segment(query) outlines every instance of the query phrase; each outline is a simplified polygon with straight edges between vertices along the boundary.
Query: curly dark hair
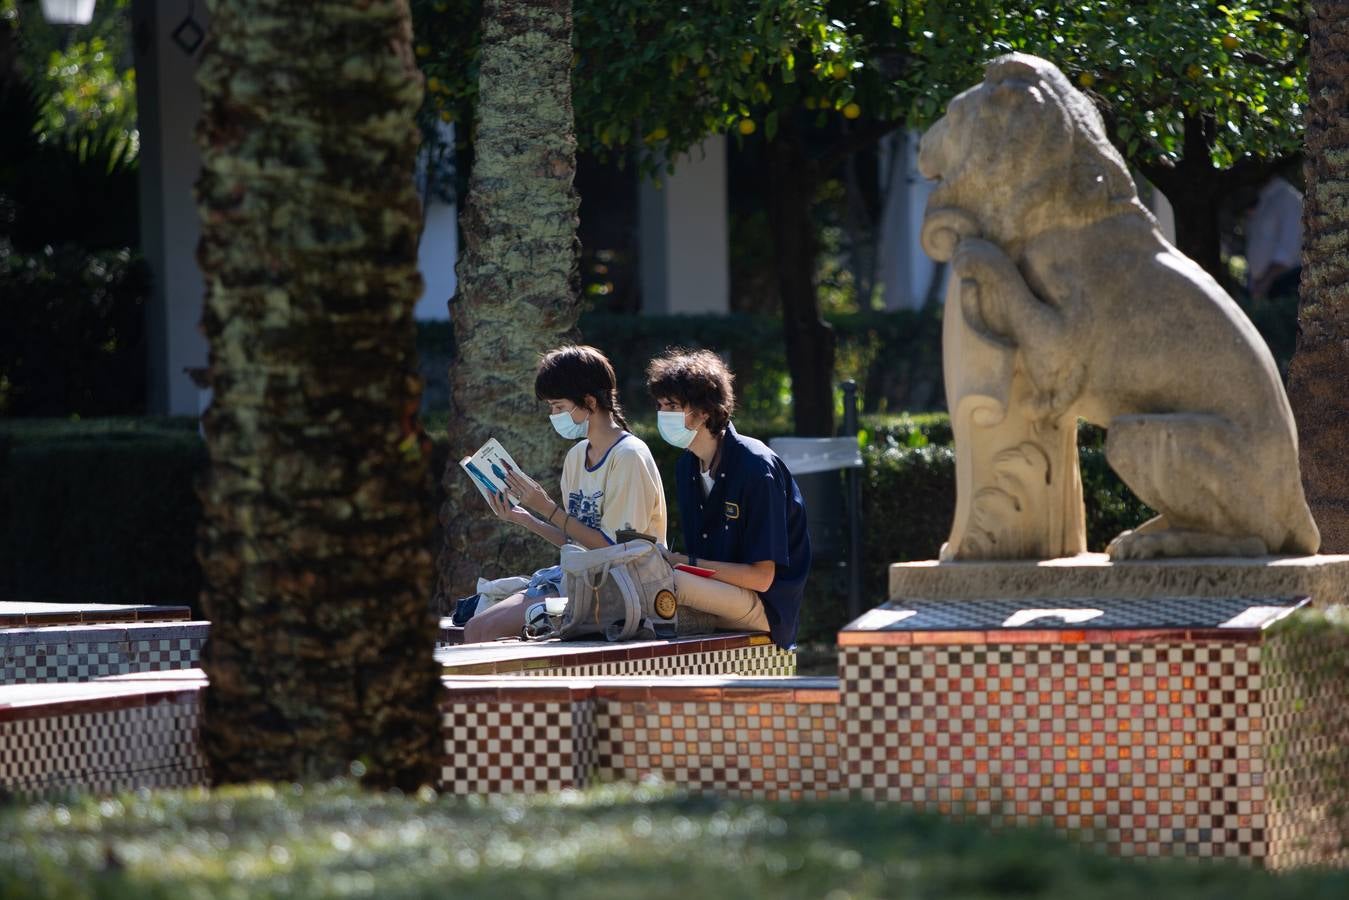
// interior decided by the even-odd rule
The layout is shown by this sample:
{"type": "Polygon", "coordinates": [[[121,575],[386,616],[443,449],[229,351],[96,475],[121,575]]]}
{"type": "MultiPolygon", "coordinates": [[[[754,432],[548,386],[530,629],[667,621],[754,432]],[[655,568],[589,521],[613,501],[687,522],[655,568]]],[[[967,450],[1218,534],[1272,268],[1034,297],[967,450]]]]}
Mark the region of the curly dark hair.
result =
{"type": "Polygon", "coordinates": [[[710,350],[691,350],[683,348],[671,348],[650,363],[647,370],[647,388],[654,399],[674,401],[687,409],[693,409],[708,414],[707,427],[710,433],[719,434],[725,429],[735,411],[734,376],[721,358],[710,350]]]}
{"type": "Polygon", "coordinates": [[[615,371],[606,356],[595,347],[584,345],[571,345],[550,351],[541,357],[536,373],[535,386],[536,397],[542,401],[566,399],[581,407],[586,407],[586,396],[593,396],[599,409],[610,413],[621,428],[629,428],[618,400],[615,371]]]}

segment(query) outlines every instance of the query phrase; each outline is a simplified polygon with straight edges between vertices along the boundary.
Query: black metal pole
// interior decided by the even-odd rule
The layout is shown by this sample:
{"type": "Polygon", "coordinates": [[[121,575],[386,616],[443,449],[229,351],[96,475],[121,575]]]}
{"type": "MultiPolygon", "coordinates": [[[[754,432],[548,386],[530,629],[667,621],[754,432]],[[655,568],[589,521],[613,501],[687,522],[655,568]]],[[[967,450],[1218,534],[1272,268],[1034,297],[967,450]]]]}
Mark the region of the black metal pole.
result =
{"type": "MultiPolygon", "coordinates": [[[[848,518],[849,522],[848,603],[848,613],[850,620],[861,616],[861,585],[860,581],[861,547],[860,470],[854,467],[846,469],[848,518]]],[[[844,436],[857,436],[859,429],[859,417],[856,381],[848,380],[842,383],[844,414],[844,436]]]]}

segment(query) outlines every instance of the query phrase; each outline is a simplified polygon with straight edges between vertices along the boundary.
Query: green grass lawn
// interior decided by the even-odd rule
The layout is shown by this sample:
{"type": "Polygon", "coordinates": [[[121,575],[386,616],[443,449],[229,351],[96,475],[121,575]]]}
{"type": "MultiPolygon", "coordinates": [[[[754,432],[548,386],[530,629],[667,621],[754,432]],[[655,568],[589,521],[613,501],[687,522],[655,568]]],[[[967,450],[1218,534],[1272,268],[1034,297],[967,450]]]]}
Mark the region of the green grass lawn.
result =
{"type": "Polygon", "coordinates": [[[935,900],[998,898],[1250,900],[1349,897],[1349,872],[1274,875],[1234,862],[1125,861],[1084,850],[1040,830],[990,831],[898,809],[858,803],[755,803],[682,797],[656,788],[607,788],[532,800],[457,800],[428,793],[416,796],[362,793],[346,784],[304,788],[259,786],[217,791],[163,792],[0,808],[0,897],[250,898],[291,896],[569,898],[834,898],[899,897],[935,900]]]}

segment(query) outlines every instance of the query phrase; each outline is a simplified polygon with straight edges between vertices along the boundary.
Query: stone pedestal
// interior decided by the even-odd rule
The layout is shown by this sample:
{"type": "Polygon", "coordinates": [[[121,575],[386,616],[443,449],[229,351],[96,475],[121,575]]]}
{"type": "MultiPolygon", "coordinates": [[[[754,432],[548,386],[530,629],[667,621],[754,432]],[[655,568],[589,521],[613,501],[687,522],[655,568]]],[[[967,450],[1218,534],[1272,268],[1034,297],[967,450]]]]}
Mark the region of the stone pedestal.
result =
{"type": "Polygon", "coordinates": [[[891,567],[891,599],[840,631],[840,713],[846,790],[854,796],[1021,824],[1043,822],[1124,855],[1233,856],[1278,865],[1307,861],[1294,844],[1308,840],[1296,814],[1280,813],[1278,798],[1297,794],[1299,804],[1326,787],[1317,771],[1270,753],[1269,747],[1295,746],[1306,726],[1287,713],[1309,709],[1320,722],[1336,710],[1322,695],[1302,699],[1286,679],[1271,684],[1265,670],[1267,658],[1303,658],[1310,652],[1300,631],[1269,628],[1297,608],[1343,603],[1349,595],[1349,556],[1244,560],[1174,560],[1113,564],[1100,555],[1041,562],[905,563],[891,567]]]}
{"type": "Polygon", "coordinates": [[[1310,597],[1317,607],[1349,601],[1349,555],[1205,559],[1199,558],[1112,562],[1103,554],[1083,554],[1058,559],[951,562],[928,561],[897,563],[890,567],[889,595],[892,600],[909,598],[936,600],[991,598],[1030,599],[1106,597],[1116,599],[1199,597],[1310,597]]]}

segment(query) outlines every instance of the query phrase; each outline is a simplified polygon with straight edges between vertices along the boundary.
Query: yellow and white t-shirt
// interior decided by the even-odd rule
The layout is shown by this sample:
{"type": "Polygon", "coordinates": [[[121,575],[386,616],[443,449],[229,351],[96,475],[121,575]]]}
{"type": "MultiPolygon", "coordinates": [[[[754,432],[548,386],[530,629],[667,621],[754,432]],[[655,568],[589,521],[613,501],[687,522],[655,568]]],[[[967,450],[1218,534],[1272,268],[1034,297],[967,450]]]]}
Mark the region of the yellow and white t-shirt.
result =
{"type": "Polygon", "coordinates": [[[612,541],[618,529],[629,528],[657,538],[663,545],[666,541],[667,512],[661,477],[648,446],[634,435],[624,432],[593,469],[586,465],[587,440],[580,441],[569,451],[564,461],[561,483],[564,508],[574,519],[601,531],[612,541]]]}

